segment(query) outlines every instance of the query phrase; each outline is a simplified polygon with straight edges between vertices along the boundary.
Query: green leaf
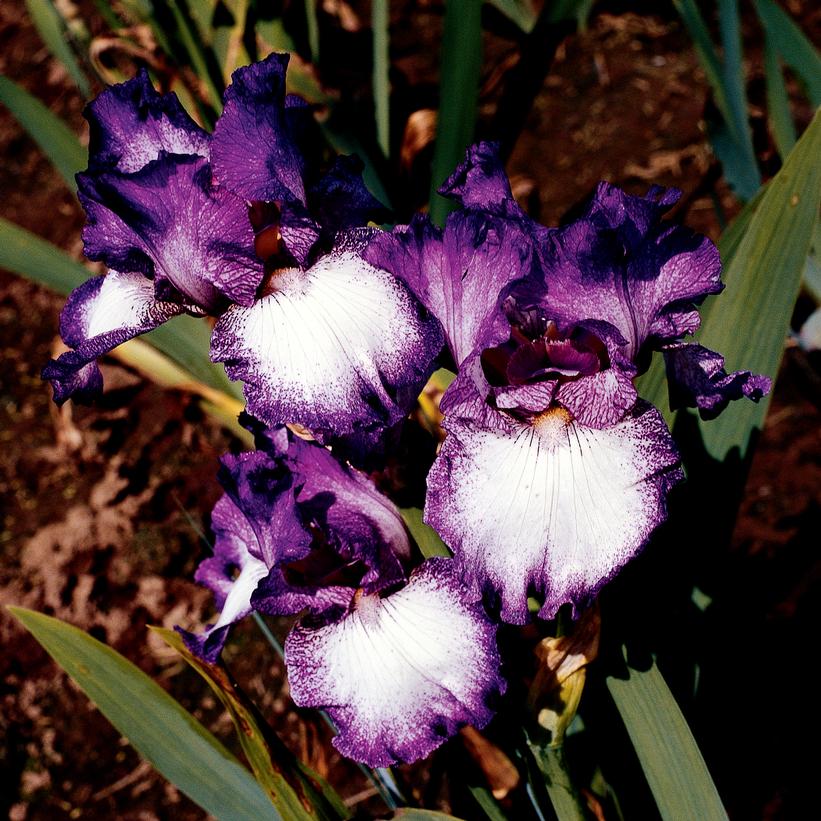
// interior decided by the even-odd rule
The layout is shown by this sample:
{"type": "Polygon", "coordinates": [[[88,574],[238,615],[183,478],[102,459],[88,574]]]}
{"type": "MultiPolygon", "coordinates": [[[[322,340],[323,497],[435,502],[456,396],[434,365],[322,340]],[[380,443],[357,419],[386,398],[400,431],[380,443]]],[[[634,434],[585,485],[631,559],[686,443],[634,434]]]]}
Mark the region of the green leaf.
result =
{"type": "Polygon", "coordinates": [[[311,60],[315,65],[319,63],[320,55],[319,28],[317,14],[316,0],[304,0],[306,24],[311,60]]]}
{"type": "Polygon", "coordinates": [[[810,41],[788,15],[772,0],[755,0],[755,7],[764,28],[767,42],[780,54],[782,58],[804,81],[811,103],[815,107],[821,105],[821,56],[810,41]]]}
{"type": "Polygon", "coordinates": [[[57,170],[72,192],[76,190],[74,175],[86,167],[86,152],[78,138],[62,119],[49,110],[43,103],[8,78],[0,76],[0,100],[11,112],[20,124],[35,141],[57,170]]]}
{"type": "MultiPolygon", "coordinates": [[[[703,313],[702,327],[697,335],[698,342],[725,355],[728,371],[742,367],[775,378],[815,227],[821,196],[821,113],[820,109],[780,171],[770,182],[724,270],[725,291],[703,313]]],[[[753,430],[762,428],[768,405],[769,397],[756,404],[746,400],[734,402],[716,419],[700,425],[704,443],[710,454],[721,460],[735,446],[745,453],[753,430]]]]}
{"type": "Polygon", "coordinates": [[[406,807],[398,809],[393,816],[393,819],[401,819],[404,821],[461,821],[454,816],[441,812],[437,811],[406,807]]]}
{"type": "Polygon", "coordinates": [[[37,30],[49,50],[63,65],[80,90],[81,94],[87,99],[90,95],[90,86],[66,38],[66,31],[61,18],[50,0],[26,0],[26,7],[37,30]]]}
{"type": "MultiPolygon", "coordinates": [[[[92,271],[49,242],[7,220],[0,218],[0,266],[33,281],[66,295],[88,279],[92,271]]],[[[229,380],[222,366],[209,362],[210,328],[206,320],[187,316],[179,316],[149,333],[144,338],[191,374],[191,382],[198,381],[230,396],[241,398],[241,387],[229,380]]]]}
{"type": "Polygon", "coordinates": [[[0,217],[0,266],[65,295],[85,281],[92,274],[89,269],[49,242],[7,220],[0,217]]]}
{"type": "Polygon", "coordinates": [[[225,85],[229,83],[233,72],[238,68],[250,63],[251,59],[244,44],[244,37],[249,5],[249,0],[222,0],[225,7],[230,13],[234,21],[232,26],[221,26],[213,30],[213,51],[222,70],[222,78],[225,85]]]}
{"type": "Polygon", "coordinates": [[[372,0],[373,65],[372,78],[376,125],[377,141],[385,157],[390,157],[390,108],[389,85],[389,7],[388,0],[372,0]]]}
{"type": "Polygon", "coordinates": [[[252,776],[222,744],[158,685],[134,665],[110,648],[76,628],[57,619],[24,608],[10,607],[11,612],[79,686],[116,728],[160,773],[207,812],[224,821],[278,821],[281,817],[252,776]]]}
{"type": "Polygon", "coordinates": [[[438,195],[437,190],[463,159],[466,149],[473,139],[477,107],[482,55],[481,3],[474,0],[446,0],[442,48],[439,114],[433,160],[430,201],[430,217],[437,224],[442,225],[453,206],[452,202],[438,195]]]}
{"type": "Polygon", "coordinates": [[[490,821],[508,821],[508,817],[487,787],[475,785],[469,785],[468,789],[471,795],[477,803],[487,819],[490,821]]]}
{"type": "Polygon", "coordinates": [[[425,559],[437,556],[449,557],[452,555],[436,531],[422,521],[423,513],[421,509],[413,507],[414,508],[400,508],[400,513],[408,529],[425,559]]]}
{"type": "Polygon", "coordinates": [[[495,7],[506,16],[525,33],[529,33],[535,25],[537,18],[537,14],[530,0],[488,0],[489,3],[495,7]]]}
{"type": "Polygon", "coordinates": [[[788,95],[778,55],[769,38],[765,38],[764,51],[764,66],[766,82],[767,108],[768,117],[772,133],[780,155],[784,159],[790,152],[796,143],[796,133],[791,114],[788,95]]]}
{"type": "Polygon", "coordinates": [[[679,707],[657,667],[653,665],[648,671],[639,671],[629,667],[629,679],[607,677],[607,686],[622,718],[663,819],[673,821],[688,818],[711,821],[728,818],[695,740],[679,707]]]}
{"type": "Polygon", "coordinates": [[[151,627],[152,631],[178,652],[197,673],[204,678],[228,712],[235,725],[242,749],[258,781],[282,815],[283,821],[307,821],[311,819],[326,819],[330,821],[349,817],[350,813],[336,792],[316,773],[298,761],[267,726],[257,720],[258,714],[234,686],[225,671],[196,657],[187,649],[178,633],[163,628],[151,627]]]}

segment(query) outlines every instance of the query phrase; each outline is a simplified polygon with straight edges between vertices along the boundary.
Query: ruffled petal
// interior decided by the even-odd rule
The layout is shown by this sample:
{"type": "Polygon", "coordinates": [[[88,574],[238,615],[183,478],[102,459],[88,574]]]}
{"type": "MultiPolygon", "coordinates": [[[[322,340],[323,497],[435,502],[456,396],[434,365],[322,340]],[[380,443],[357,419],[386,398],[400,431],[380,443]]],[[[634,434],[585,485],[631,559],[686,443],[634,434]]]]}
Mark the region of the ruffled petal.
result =
{"type": "Polygon", "coordinates": [[[532,266],[533,244],[517,222],[478,213],[464,212],[450,215],[444,232],[434,227],[426,217],[417,216],[410,224],[375,236],[363,254],[371,263],[398,276],[442,324],[450,351],[457,365],[461,364],[475,348],[489,345],[489,326],[497,312],[501,291],[507,284],[528,274],[532,266]]]}
{"type": "Polygon", "coordinates": [[[323,257],[308,271],[291,270],[277,272],[273,291],[249,308],[232,307],[218,320],[212,339],[212,360],[224,362],[230,377],[244,382],[249,412],[268,425],[296,421],[320,436],[348,434],[357,429],[384,428],[401,419],[408,411],[433,368],[432,361],[442,347],[441,330],[396,278],[367,264],[354,251],[342,250],[323,257]]]}
{"type": "Polygon", "coordinates": [[[577,323],[589,320],[605,321],[615,326],[627,342],[626,356],[635,360],[646,341],[660,344],[693,332],[698,326],[698,314],[694,307],[708,295],[721,292],[720,273],[721,267],[717,249],[709,240],[681,226],[672,226],[661,221],[662,214],[677,197],[677,193],[653,189],[645,198],[631,197],[613,186],[601,183],[585,216],[552,235],[544,249],[541,282],[537,277],[516,291],[516,297],[522,306],[540,306],[550,318],[563,323],[577,323]]]}
{"type": "Polygon", "coordinates": [[[89,171],[115,170],[127,173],[136,172],[152,161],[157,159],[161,152],[208,157],[210,136],[189,117],[174,93],[161,95],[156,92],[145,69],[140,69],[136,77],[126,82],[112,86],[104,91],[86,108],[85,115],[89,123],[89,171]]]}
{"type": "MultiPolygon", "coordinates": [[[[243,530],[239,532],[251,553],[263,561],[268,569],[276,564],[303,558],[309,552],[312,538],[296,506],[295,489],[295,478],[284,458],[284,452],[273,458],[267,453],[257,451],[224,456],[218,476],[220,482],[244,518],[243,530]]],[[[236,529],[236,521],[231,525],[236,529]]]]}
{"type": "Polygon", "coordinates": [[[224,298],[245,305],[252,303],[264,273],[262,263],[254,254],[254,235],[244,202],[224,190],[211,187],[209,165],[203,158],[161,154],[160,158],[134,174],[105,173],[92,176],[78,175],[81,201],[89,219],[83,233],[86,255],[118,270],[139,271],[154,279],[158,297],[172,301],[189,300],[207,310],[213,310],[224,298]]]}
{"type": "Polygon", "coordinates": [[[736,371],[729,374],[724,370],[724,359],[721,355],[695,343],[676,343],[664,347],[663,352],[667,370],[671,409],[697,407],[702,418],[707,419],[715,418],[731,401],[745,397],[757,402],[771,390],[771,381],[767,376],[753,374],[749,371],[736,371]]]}
{"type": "Polygon", "coordinates": [[[285,654],[292,697],[299,706],[325,707],[340,732],[333,742],[342,754],[372,766],[387,766],[399,761],[411,762],[426,756],[466,723],[482,728],[492,717],[491,703],[505,687],[499,673],[500,660],[495,639],[495,628],[479,606],[466,604],[463,588],[454,573],[450,559],[431,559],[413,574],[407,586],[387,597],[358,595],[350,611],[339,620],[317,625],[307,619],[297,624],[286,641],[285,654]]]}
{"type": "Polygon", "coordinates": [[[303,178],[303,160],[291,133],[285,102],[285,77],[289,56],[285,54],[272,54],[263,61],[236,70],[225,93],[223,112],[216,124],[211,145],[211,156],[216,180],[242,198],[252,201],[306,202],[303,178]]]}
{"type": "Polygon", "coordinates": [[[42,377],[52,382],[55,403],[61,404],[70,398],[80,401],[90,401],[102,391],[102,379],[96,360],[127,340],[154,329],[172,317],[184,313],[185,307],[175,303],[156,301],[152,283],[140,274],[111,271],[105,276],[93,277],[73,291],[61,312],[60,327],[63,341],[74,349],[49,362],[42,371],[42,377]]]}
{"type": "Polygon", "coordinates": [[[448,435],[428,477],[428,495],[424,519],[437,530],[452,551],[477,594],[494,593],[500,601],[503,620],[523,624],[528,618],[527,597],[530,590],[545,597],[540,616],[551,619],[563,603],[570,602],[576,610],[586,605],[612,576],[644,546],[654,528],[665,519],[667,490],[683,478],[675,445],[658,411],[640,402],[631,414],[614,426],[596,430],[577,423],[563,409],[553,409],[528,426],[497,413],[494,427],[446,417],[448,435]]]}
{"type": "Polygon", "coordinates": [[[269,571],[267,564],[248,547],[255,544],[255,535],[245,515],[226,494],[217,502],[212,515],[212,523],[216,536],[214,555],[200,563],[194,579],[214,592],[217,609],[221,611],[217,621],[199,635],[177,628],[188,648],[194,653],[209,662],[214,663],[222,651],[230,626],[248,615],[252,610],[251,597],[259,582],[267,576],[269,571]]]}

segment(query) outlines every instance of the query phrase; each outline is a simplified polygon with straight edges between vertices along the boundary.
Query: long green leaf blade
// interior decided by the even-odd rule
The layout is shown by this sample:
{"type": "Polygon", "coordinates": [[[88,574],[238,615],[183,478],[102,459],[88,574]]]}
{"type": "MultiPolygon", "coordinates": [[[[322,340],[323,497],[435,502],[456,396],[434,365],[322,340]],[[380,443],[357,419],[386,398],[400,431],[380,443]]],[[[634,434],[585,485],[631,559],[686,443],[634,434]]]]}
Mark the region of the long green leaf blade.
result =
{"type": "Polygon", "coordinates": [[[767,40],[780,54],[783,60],[799,75],[806,85],[812,106],[821,106],[821,56],[812,43],[788,15],[772,0],[756,0],[755,5],[757,13],[764,27],[767,40]]]}
{"type": "Polygon", "coordinates": [[[389,86],[389,7],[388,0],[372,0],[373,69],[372,82],[376,125],[377,141],[385,157],[390,156],[390,109],[389,86]]]}
{"type": "MultiPolygon", "coordinates": [[[[725,355],[728,370],[740,367],[775,378],[811,242],[821,197],[821,109],[776,176],[770,182],[724,272],[725,292],[708,306],[698,337],[700,343],[725,355]]],[[[714,457],[721,459],[735,446],[745,453],[753,430],[762,428],[768,405],[766,398],[757,404],[745,400],[733,403],[716,419],[700,425],[705,446],[714,457]]]]}
{"type": "Polygon", "coordinates": [[[430,213],[433,222],[442,225],[453,204],[435,192],[463,159],[465,151],[472,140],[475,124],[482,56],[481,3],[476,0],[446,0],[442,50],[439,114],[432,169],[430,213]]]}
{"type": "Polygon", "coordinates": [[[62,20],[50,0],[26,0],[26,6],[33,22],[45,44],[51,52],[63,65],[82,93],[83,97],[88,98],[90,94],[90,86],[66,38],[66,33],[62,20]]]}
{"type": "Polygon", "coordinates": [[[767,110],[773,137],[781,157],[786,158],[796,143],[796,133],[791,114],[788,95],[778,54],[769,39],[765,37],[764,52],[764,65],[766,84],[767,110]]]}
{"type": "Polygon", "coordinates": [[[718,821],[728,817],[698,747],[680,709],[655,664],[648,671],[639,671],[631,668],[627,679],[608,677],[607,685],[624,722],[661,815],[664,820],[698,819],[702,821],[718,821]]]}
{"type": "Polygon", "coordinates": [[[106,717],[161,774],[210,814],[226,821],[279,821],[280,816],[251,775],[223,745],[158,685],[134,665],[110,648],[78,629],[59,620],[27,609],[12,607],[11,611],[97,706],[106,717]]]}
{"type": "Polygon", "coordinates": [[[35,141],[54,166],[72,192],[76,190],[74,175],[86,167],[86,151],[75,134],[62,119],[49,110],[42,102],[6,77],[0,76],[0,100],[11,112],[20,124],[35,141]]]}
{"type": "Polygon", "coordinates": [[[162,628],[152,628],[169,646],[173,647],[198,674],[203,677],[227,710],[236,727],[242,749],[259,783],[265,790],[282,815],[283,821],[309,821],[323,818],[332,821],[350,816],[340,797],[320,776],[296,760],[279,739],[267,737],[263,728],[258,722],[253,710],[236,691],[224,670],[198,659],[187,649],[178,633],[162,628]]]}

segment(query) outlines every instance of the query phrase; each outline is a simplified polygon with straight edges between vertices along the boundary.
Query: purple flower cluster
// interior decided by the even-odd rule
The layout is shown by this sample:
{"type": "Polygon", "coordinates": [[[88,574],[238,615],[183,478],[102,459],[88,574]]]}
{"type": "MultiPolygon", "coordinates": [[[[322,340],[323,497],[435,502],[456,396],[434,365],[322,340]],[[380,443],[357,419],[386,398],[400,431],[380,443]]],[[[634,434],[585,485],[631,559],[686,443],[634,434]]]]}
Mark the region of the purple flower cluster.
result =
{"type": "Polygon", "coordinates": [[[276,55],[236,72],[213,135],[191,122],[173,95],[157,95],[145,74],[103,93],[90,107],[90,168],[77,178],[88,221],[84,236],[87,254],[110,268],[72,293],[61,317],[61,335],[72,349],[44,369],[58,401],[90,398],[102,388],[96,358],[180,313],[216,316],[210,355],[243,385],[258,440],[257,451],[224,457],[219,477],[225,492],[212,513],[215,554],[200,565],[196,578],[214,591],[220,618],[201,634],[183,633],[188,646],[210,662],[218,658],[231,625],[251,612],[300,616],[284,647],[292,694],[298,705],[325,707],[340,731],[334,743],[343,753],[374,766],[422,758],[465,723],[485,726],[504,687],[496,641],[496,620],[522,625],[529,619],[528,596],[539,598],[541,618],[552,618],[565,603],[577,613],[639,551],[665,517],[668,490],[683,478],[678,451],[659,412],[639,397],[633,383],[657,350],[666,358],[672,405],[695,407],[708,418],[738,397],[761,398],[770,380],[747,372],[725,373],[721,356],[683,338],[698,329],[698,303],[721,290],[718,252],[708,240],[661,219],[679,195],[658,189],[636,198],[602,182],[581,218],[557,230],[535,224],[516,204],[494,145],[475,145],[441,191],[461,204],[440,230],[423,215],[387,233],[366,225],[384,213],[363,184],[357,160],[341,156],[325,173],[300,147],[312,120],[305,104],[285,94],[286,56],[276,55]],[[375,443],[406,419],[427,379],[442,362],[457,372],[441,403],[447,435],[428,473],[425,519],[441,535],[454,557],[422,560],[394,503],[343,457],[375,443]],[[296,437],[285,424],[309,430],[315,442],[296,437]]]}

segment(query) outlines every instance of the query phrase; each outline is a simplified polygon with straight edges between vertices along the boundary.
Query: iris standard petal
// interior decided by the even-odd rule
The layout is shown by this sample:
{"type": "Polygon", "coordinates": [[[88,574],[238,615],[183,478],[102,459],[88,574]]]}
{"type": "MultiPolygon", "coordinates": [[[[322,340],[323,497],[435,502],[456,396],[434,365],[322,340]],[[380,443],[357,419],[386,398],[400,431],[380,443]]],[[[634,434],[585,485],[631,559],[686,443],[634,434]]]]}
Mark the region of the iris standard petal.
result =
{"type": "Polygon", "coordinates": [[[286,107],[285,78],[289,55],[275,53],[258,63],[237,69],[225,93],[223,112],[216,124],[211,144],[211,156],[216,180],[238,196],[250,201],[305,202],[303,175],[303,160],[292,135],[286,107]]]}
{"type": "Polygon", "coordinates": [[[86,108],[85,115],[89,123],[89,172],[111,170],[133,173],[157,158],[161,152],[209,157],[209,135],[192,120],[173,93],[161,95],[153,88],[146,69],[140,69],[136,77],[126,82],[112,86],[104,91],[86,108]]]}
{"type": "Polygon", "coordinates": [[[496,630],[479,605],[465,604],[465,593],[449,559],[430,559],[414,573],[406,587],[386,597],[357,595],[349,612],[337,620],[318,624],[306,619],[298,623],[286,640],[285,655],[292,697],[299,706],[325,707],[340,732],[332,742],[341,753],[371,766],[387,766],[398,761],[410,762],[424,757],[467,723],[482,727],[492,718],[492,702],[505,687],[499,673],[500,662],[495,637],[496,630]]]}

